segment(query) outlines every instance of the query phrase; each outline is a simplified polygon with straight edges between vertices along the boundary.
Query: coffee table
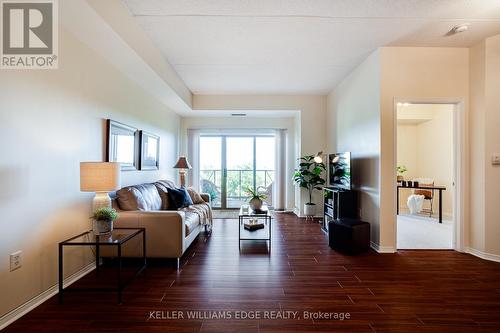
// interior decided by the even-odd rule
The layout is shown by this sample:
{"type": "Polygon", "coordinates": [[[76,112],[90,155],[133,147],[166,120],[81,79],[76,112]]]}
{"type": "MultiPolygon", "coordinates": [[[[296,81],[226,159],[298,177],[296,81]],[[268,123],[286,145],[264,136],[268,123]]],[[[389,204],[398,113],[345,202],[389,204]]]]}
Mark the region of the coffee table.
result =
{"type": "Polygon", "coordinates": [[[269,241],[269,249],[271,246],[271,232],[272,226],[271,224],[272,220],[272,216],[267,206],[263,205],[260,212],[256,212],[249,208],[248,212],[244,212],[244,206],[240,206],[239,217],[239,223],[238,227],[239,233],[239,243],[241,247],[241,240],[264,240],[269,241]],[[244,235],[251,233],[257,233],[261,234],[263,230],[267,230],[267,238],[257,237],[242,237],[242,229],[244,226],[244,222],[252,219],[264,219],[264,229],[260,229],[255,231],[249,231],[245,230],[244,235]]]}

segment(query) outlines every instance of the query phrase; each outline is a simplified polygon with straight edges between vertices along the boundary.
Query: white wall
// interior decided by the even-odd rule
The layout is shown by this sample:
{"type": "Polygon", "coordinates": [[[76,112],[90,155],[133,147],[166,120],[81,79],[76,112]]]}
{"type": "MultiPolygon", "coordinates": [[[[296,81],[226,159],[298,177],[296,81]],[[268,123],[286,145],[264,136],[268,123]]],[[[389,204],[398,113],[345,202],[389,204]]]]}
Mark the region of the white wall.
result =
{"type": "MultiPolygon", "coordinates": [[[[195,95],[193,98],[193,109],[198,110],[246,110],[249,114],[253,110],[273,110],[273,113],[281,111],[300,111],[296,124],[295,133],[296,138],[295,142],[296,146],[295,150],[299,156],[314,154],[320,151],[326,151],[326,98],[325,96],[305,95],[304,96],[298,95],[195,95]]],[[[303,215],[303,204],[308,201],[307,191],[296,188],[295,199],[295,210],[299,215],[303,215]]],[[[317,190],[312,200],[320,205],[322,202],[322,194],[317,190]]]]}
{"type": "Polygon", "coordinates": [[[183,117],[181,121],[181,131],[180,135],[181,145],[181,152],[186,155],[188,150],[187,133],[187,129],[214,130],[221,130],[222,133],[225,130],[234,130],[232,129],[243,130],[282,129],[287,129],[286,160],[286,169],[285,178],[286,182],[285,186],[286,192],[286,210],[293,210],[295,206],[295,188],[292,179],[293,170],[295,166],[295,161],[297,153],[295,150],[296,144],[295,145],[296,137],[295,130],[297,119],[290,117],[279,118],[271,117],[248,117],[244,118],[226,117],[183,117]]]}
{"type": "MultiPolygon", "coordinates": [[[[109,118],[161,135],[160,171],[138,172],[123,172],[122,185],[132,184],[173,177],[175,172],[171,168],[177,158],[180,118],[123,75],[66,31],[61,28],[59,46],[60,50],[59,70],[22,70],[2,71],[0,78],[0,139],[2,146],[0,157],[0,181],[2,188],[0,195],[0,208],[3,224],[0,239],[0,291],[2,298],[0,305],[0,314],[4,314],[31,298],[46,290],[57,282],[57,243],[69,237],[89,229],[92,194],[79,192],[79,161],[102,161],[105,153],[105,119],[109,118]],[[8,255],[18,250],[23,250],[23,267],[10,273],[8,255]]],[[[66,276],[80,269],[90,260],[87,253],[76,250],[67,252],[66,276]]]]}
{"type": "Polygon", "coordinates": [[[352,152],[352,174],[353,188],[358,191],[360,213],[362,219],[371,223],[372,242],[379,244],[380,185],[379,178],[380,152],[380,52],[375,51],[347,77],[338,85],[328,98],[328,118],[327,126],[336,136],[329,136],[328,148],[330,152],[338,151],[339,152],[348,151],[352,152]]]}
{"type": "MultiPolygon", "coordinates": [[[[417,104],[412,106],[411,113],[431,113],[430,119],[413,124],[404,124],[400,118],[410,106],[398,108],[397,147],[397,165],[404,165],[409,169],[404,175],[407,180],[418,178],[433,178],[436,185],[444,185],[448,189],[443,192],[443,214],[448,218],[452,216],[453,206],[453,181],[454,167],[453,163],[454,155],[453,151],[454,147],[453,139],[454,105],[444,104],[417,104]]],[[[401,190],[400,201],[400,207],[406,208],[407,195],[411,194],[411,190],[401,190]]],[[[433,212],[437,213],[437,193],[433,212]]]]}

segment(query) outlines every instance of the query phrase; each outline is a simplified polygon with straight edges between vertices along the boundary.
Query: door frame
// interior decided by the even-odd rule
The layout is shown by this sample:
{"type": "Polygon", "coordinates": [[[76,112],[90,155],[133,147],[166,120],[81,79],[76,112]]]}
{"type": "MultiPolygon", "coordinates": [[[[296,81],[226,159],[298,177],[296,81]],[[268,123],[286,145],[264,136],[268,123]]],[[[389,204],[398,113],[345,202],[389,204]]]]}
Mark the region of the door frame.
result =
{"type": "MultiPolygon", "coordinates": [[[[467,201],[468,185],[467,178],[469,153],[468,144],[467,116],[465,108],[465,101],[461,98],[395,98],[393,102],[394,134],[393,132],[394,151],[393,180],[394,196],[396,199],[397,183],[396,179],[397,175],[396,167],[397,165],[397,107],[398,103],[424,104],[449,104],[454,105],[453,116],[453,127],[454,173],[453,177],[455,184],[453,191],[453,210],[452,214],[454,219],[453,230],[452,249],[461,252],[465,251],[466,228],[465,227],[466,222],[465,218],[468,212],[467,201]]],[[[397,240],[397,215],[395,213],[394,217],[394,238],[395,250],[398,251],[397,240]]],[[[395,201],[394,214],[396,211],[396,206],[400,203],[395,201]]]]}

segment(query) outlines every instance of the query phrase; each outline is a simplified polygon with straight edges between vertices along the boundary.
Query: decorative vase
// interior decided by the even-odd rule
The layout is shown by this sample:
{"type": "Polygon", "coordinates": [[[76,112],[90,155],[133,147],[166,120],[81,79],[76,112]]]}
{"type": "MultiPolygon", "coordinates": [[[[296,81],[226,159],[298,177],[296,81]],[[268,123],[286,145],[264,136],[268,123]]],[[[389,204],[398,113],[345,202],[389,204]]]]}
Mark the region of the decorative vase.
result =
{"type": "Polygon", "coordinates": [[[263,203],[261,199],[257,197],[253,197],[249,202],[249,204],[252,210],[254,211],[258,210],[257,211],[261,209],[263,203]]]}
{"type": "Polygon", "coordinates": [[[101,220],[94,220],[93,226],[93,230],[95,234],[104,234],[112,232],[113,228],[113,221],[101,220]]]}
{"type": "Polygon", "coordinates": [[[307,203],[305,204],[304,205],[304,215],[307,216],[315,216],[316,206],[314,203],[307,203]]]}

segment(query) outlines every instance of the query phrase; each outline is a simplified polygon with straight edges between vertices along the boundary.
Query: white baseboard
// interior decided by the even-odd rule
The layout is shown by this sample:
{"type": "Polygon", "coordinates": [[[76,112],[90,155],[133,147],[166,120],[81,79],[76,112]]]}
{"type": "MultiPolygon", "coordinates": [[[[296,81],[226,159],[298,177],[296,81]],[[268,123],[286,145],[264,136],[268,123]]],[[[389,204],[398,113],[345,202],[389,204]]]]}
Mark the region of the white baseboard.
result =
{"type": "Polygon", "coordinates": [[[371,248],[375,250],[376,252],[381,253],[395,253],[398,251],[393,247],[381,247],[377,244],[373,242],[370,242],[370,244],[371,248]]]}
{"type": "Polygon", "coordinates": [[[500,262],[500,255],[483,252],[479,250],[468,247],[467,246],[464,250],[464,252],[465,252],[480,258],[483,259],[496,262],[500,262]]]}
{"type": "MultiPolygon", "coordinates": [[[[300,218],[304,218],[309,217],[311,216],[307,216],[305,215],[299,214],[295,212],[295,215],[300,218]]],[[[316,216],[312,216],[315,218],[323,218],[323,215],[314,215],[316,216]]]]}
{"type": "MultiPolygon", "coordinates": [[[[6,327],[32,310],[58,293],[58,284],[56,284],[51,287],[45,291],[29,300],[11,311],[0,317],[0,331],[6,327]]],[[[64,281],[64,286],[67,287],[95,269],[95,262],[93,262],[68,277],[64,281]]]]}

